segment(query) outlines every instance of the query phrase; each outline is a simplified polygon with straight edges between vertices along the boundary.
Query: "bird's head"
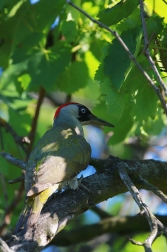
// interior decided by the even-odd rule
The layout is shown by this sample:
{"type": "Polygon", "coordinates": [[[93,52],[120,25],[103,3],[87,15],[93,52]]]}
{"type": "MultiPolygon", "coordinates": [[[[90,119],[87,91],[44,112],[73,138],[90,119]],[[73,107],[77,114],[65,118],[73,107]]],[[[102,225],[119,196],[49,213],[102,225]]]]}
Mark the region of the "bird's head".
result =
{"type": "Polygon", "coordinates": [[[115,126],[106,121],[99,118],[92,114],[90,110],[85,106],[81,104],[73,102],[69,102],[71,103],[66,103],[60,106],[56,111],[54,116],[54,120],[57,120],[63,118],[64,121],[67,117],[67,120],[69,120],[69,118],[74,119],[74,118],[78,120],[81,124],[82,125],[88,125],[90,124],[98,126],[103,126],[113,127],[115,126]]]}

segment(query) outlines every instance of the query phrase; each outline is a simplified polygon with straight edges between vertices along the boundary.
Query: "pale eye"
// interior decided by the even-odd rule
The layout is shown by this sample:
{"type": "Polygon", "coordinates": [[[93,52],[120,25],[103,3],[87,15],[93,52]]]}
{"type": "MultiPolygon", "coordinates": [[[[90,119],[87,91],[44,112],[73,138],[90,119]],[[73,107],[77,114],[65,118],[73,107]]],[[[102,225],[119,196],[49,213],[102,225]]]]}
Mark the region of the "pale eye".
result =
{"type": "Polygon", "coordinates": [[[86,109],[85,108],[81,108],[81,113],[84,113],[82,114],[86,113],[86,109]]]}

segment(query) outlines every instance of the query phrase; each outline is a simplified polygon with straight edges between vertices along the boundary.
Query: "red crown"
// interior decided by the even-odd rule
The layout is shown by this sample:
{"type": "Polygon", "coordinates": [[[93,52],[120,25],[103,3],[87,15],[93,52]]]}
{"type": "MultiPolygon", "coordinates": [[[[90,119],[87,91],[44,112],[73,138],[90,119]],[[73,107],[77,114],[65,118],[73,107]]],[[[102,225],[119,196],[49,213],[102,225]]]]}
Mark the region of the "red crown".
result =
{"type": "Polygon", "coordinates": [[[70,103],[66,103],[60,106],[59,106],[54,115],[54,119],[58,116],[62,108],[63,108],[69,105],[74,104],[78,104],[80,103],[72,102],[68,102],[70,103]]]}

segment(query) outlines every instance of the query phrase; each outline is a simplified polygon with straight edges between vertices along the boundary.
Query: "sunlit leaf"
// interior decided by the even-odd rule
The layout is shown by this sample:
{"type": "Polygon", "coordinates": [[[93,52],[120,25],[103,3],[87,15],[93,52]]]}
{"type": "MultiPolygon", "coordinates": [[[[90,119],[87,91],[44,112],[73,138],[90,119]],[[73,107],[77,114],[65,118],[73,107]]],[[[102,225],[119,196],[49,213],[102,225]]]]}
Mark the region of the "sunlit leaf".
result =
{"type": "Polygon", "coordinates": [[[119,22],[123,19],[129,16],[134,10],[138,5],[139,4],[138,1],[130,0],[124,0],[126,1],[121,1],[117,3],[117,4],[110,8],[108,8],[99,12],[98,16],[101,22],[107,25],[108,26],[110,26],[119,22]]]}
{"type": "MultiPolygon", "coordinates": [[[[105,75],[109,77],[112,83],[116,89],[120,88],[125,77],[125,73],[130,65],[131,61],[127,53],[117,39],[114,39],[111,45],[109,45],[108,49],[108,53],[104,60],[104,71],[105,75]]],[[[136,40],[139,34],[140,30],[140,28],[136,28],[138,29],[130,30],[126,31],[122,33],[121,37],[126,45],[128,47],[132,54],[135,54],[136,49],[138,50],[136,46],[137,44],[136,40]]]]}
{"type": "Polygon", "coordinates": [[[70,94],[76,91],[80,88],[83,88],[87,83],[89,78],[87,66],[86,66],[85,62],[78,62],[76,61],[70,65],[62,75],[60,75],[59,79],[56,83],[56,86],[62,91],[64,91],[70,94]]]}

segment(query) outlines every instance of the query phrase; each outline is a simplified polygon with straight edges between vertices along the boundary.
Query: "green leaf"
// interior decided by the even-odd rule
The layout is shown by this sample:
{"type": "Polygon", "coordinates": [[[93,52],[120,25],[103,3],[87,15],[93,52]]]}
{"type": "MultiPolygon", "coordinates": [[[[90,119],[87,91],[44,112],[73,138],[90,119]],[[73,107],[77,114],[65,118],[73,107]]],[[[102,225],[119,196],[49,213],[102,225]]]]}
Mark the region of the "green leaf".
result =
{"type": "Polygon", "coordinates": [[[1,36],[0,41],[0,66],[4,68],[5,68],[8,66],[10,53],[11,52],[12,42],[14,30],[15,28],[16,20],[15,16],[10,18],[10,19],[5,16],[3,18],[0,14],[0,32],[1,36]]]}
{"type": "Polygon", "coordinates": [[[152,35],[156,36],[161,33],[161,32],[163,29],[163,19],[165,18],[160,18],[159,16],[155,15],[154,15],[150,17],[149,18],[146,23],[146,27],[148,36],[149,39],[152,35]]]}
{"type": "Polygon", "coordinates": [[[13,109],[9,108],[9,123],[15,130],[20,136],[26,136],[28,133],[31,127],[31,117],[26,111],[28,103],[26,105],[26,100],[20,100],[22,99],[18,100],[17,101],[18,105],[15,105],[15,107],[18,106],[18,108],[17,109],[13,109]],[[20,121],[20,116],[23,119],[21,120],[20,121]],[[20,110],[19,108],[20,106],[20,110]]]}
{"type": "MultiPolygon", "coordinates": [[[[75,21],[76,22],[78,22],[78,18],[80,17],[80,12],[74,8],[72,7],[74,6],[67,5],[66,10],[67,15],[69,15],[70,14],[75,21]]],[[[79,0],[74,0],[73,3],[79,7],[81,7],[81,1],[79,0]]]]}
{"type": "MultiPolygon", "coordinates": [[[[108,54],[104,59],[104,74],[108,77],[110,78],[111,82],[116,89],[119,90],[125,78],[125,74],[127,70],[130,65],[131,61],[127,53],[123,47],[121,45],[117,39],[114,39],[112,43],[112,44],[109,45],[108,50],[108,54]]],[[[134,54],[137,52],[135,51],[139,49],[138,45],[136,48],[137,41],[136,43],[136,40],[140,34],[140,28],[136,28],[136,29],[126,31],[122,33],[121,37],[124,42],[127,46],[133,55],[134,54]]]]}
{"type": "Polygon", "coordinates": [[[133,125],[133,120],[130,114],[131,104],[130,97],[122,92],[115,90],[108,79],[106,79],[101,85],[101,91],[104,96],[104,99],[107,103],[107,107],[108,113],[110,116],[111,120],[115,127],[113,131],[115,133],[114,134],[110,140],[111,145],[112,144],[116,144],[122,141],[123,141],[133,125]]]}
{"type": "Polygon", "coordinates": [[[122,114],[124,110],[125,105],[124,94],[115,90],[112,86],[110,81],[109,79],[105,79],[105,81],[101,83],[101,93],[103,94],[104,98],[104,99],[107,103],[107,106],[108,110],[112,117],[112,120],[116,123],[118,123],[122,116],[122,114]]]}
{"type": "Polygon", "coordinates": [[[56,82],[61,74],[65,71],[65,69],[69,64],[71,60],[71,48],[64,43],[60,41],[60,42],[55,45],[55,46],[50,49],[52,50],[43,50],[33,55],[30,59],[28,63],[28,70],[31,77],[31,81],[30,83],[29,90],[38,90],[39,86],[43,86],[48,92],[56,87],[56,82]]]}
{"type": "Polygon", "coordinates": [[[144,131],[149,135],[147,136],[154,135],[152,136],[158,135],[160,134],[165,126],[163,119],[162,114],[161,108],[159,108],[157,112],[157,115],[155,119],[153,120],[150,118],[148,118],[148,121],[143,123],[143,127],[144,131]]]}
{"type": "Polygon", "coordinates": [[[32,32],[27,35],[25,39],[24,37],[20,44],[16,45],[13,49],[12,56],[12,63],[14,64],[25,61],[27,59],[28,59],[34,54],[38,51],[45,47],[45,35],[41,33],[36,32],[32,32]]]}
{"type": "Polygon", "coordinates": [[[28,74],[24,74],[18,77],[18,81],[21,83],[20,86],[22,90],[26,90],[28,87],[31,80],[30,76],[28,74]]]}
{"type": "Polygon", "coordinates": [[[73,42],[75,39],[77,35],[78,31],[76,28],[76,23],[74,21],[70,20],[71,21],[67,21],[63,22],[62,28],[62,32],[68,42],[73,42]]]}
{"type": "MultiPolygon", "coordinates": [[[[131,116],[130,113],[130,107],[128,103],[127,104],[127,99],[125,96],[124,100],[125,98],[126,103],[124,103],[124,110],[120,113],[122,113],[121,119],[120,117],[118,122],[115,112],[113,114],[113,111],[110,111],[110,108],[107,103],[107,108],[106,110],[106,105],[104,101],[103,100],[98,104],[96,106],[93,110],[93,114],[94,113],[99,117],[105,120],[106,120],[114,125],[114,128],[111,129],[111,128],[106,129],[107,132],[111,131],[114,133],[110,139],[109,142],[109,144],[117,144],[123,141],[124,140],[131,129],[133,125],[134,121],[131,116]]],[[[119,113],[118,116],[119,118],[119,113]]]]}
{"type": "Polygon", "coordinates": [[[165,18],[162,18],[156,15],[152,15],[154,16],[148,17],[150,18],[145,20],[147,20],[146,24],[146,28],[148,36],[148,38],[149,38],[154,35],[155,36],[156,36],[161,33],[161,32],[163,29],[163,19],[165,18]]]}
{"type": "Polygon", "coordinates": [[[5,2],[4,0],[1,0],[0,5],[0,11],[3,7],[5,2]]]}
{"type": "Polygon", "coordinates": [[[104,73],[104,66],[103,61],[100,65],[99,63],[99,66],[97,70],[96,71],[94,79],[98,81],[102,81],[105,80],[106,77],[104,73]]]}
{"type": "Polygon", "coordinates": [[[150,116],[153,120],[155,118],[157,106],[158,97],[156,95],[152,87],[151,88],[147,82],[147,84],[143,83],[143,84],[138,91],[137,95],[135,97],[135,103],[132,109],[132,115],[135,115],[136,117],[136,121],[142,122],[143,120],[146,121],[147,121],[150,116]]]}
{"type": "MultiPolygon", "coordinates": [[[[29,91],[33,90],[37,91],[41,85],[48,91],[54,88],[57,80],[59,76],[65,69],[69,64],[71,60],[71,50],[70,46],[63,41],[59,41],[50,50],[46,50],[43,46],[32,49],[31,47],[26,48],[26,46],[19,50],[19,48],[14,52],[13,59],[14,64],[10,65],[7,70],[3,73],[2,78],[2,86],[6,85],[11,82],[15,81],[17,84],[17,89],[21,91],[19,87],[20,83],[18,81],[18,77],[24,74],[31,75],[31,80],[29,87],[29,91]]],[[[38,33],[36,37],[38,41],[38,33]]],[[[25,84],[24,87],[25,89],[25,84]]]]}
{"type": "Polygon", "coordinates": [[[136,7],[137,9],[138,3],[139,5],[138,1],[130,0],[125,0],[117,3],[117,4],[110,8],[108,8],[99,12],[98,17],[99,17],[99,21],[103,23],[108,26],[110,26],[119,22],[123,19],[127,17],[133,12],[136,7]]]}
{"type": "Polygon", "coordinates": [[[51,25],[54,21],[55,19],[60,13],[62,9],[64,4],[64,0],[59,0],[53,1],[55,0],[50,0],[44,1],[46,0],[41,0],[37,3],[32,5],[29,1],[24,1],[17,12],[17,20],[14,38],[13,44],[16,45],[20,44],[27,36],[31,33],[39,32],[40,34],[42,32],[46,34],[50,29],[51,25]]]}
{"type": "MultiPolygon", "coordinates": [[[[122,89],[123,89],[125,93],[131,94],[134,103],[131,111],[132,117],[136,118],[136,121],[142,122],[143,120],[147,122],[149,116],[153,119],[155,118],[157,105],[158,98],[155,92],[139,69],[134,65],[131,70],[124,83],[122,89]]],[[[146,58],[142,55],[137,58],[137,59],[143,68],[150,76],[154,81],[154,74],[152,70],[151,70],[148,62],[146,58]]]]}
{"type": "Polygon", "coordinates": [[[56,17],[60,15],[63,10],[63,6],[65,5],[65,1],[63,0],[44,0],[40,0],[38,3],[34,4],[31,8],[31,13],[33,8],[34,12],[33,13],[33,18],[35,15],[35,18],[37,29],[42,30],[46,29],[50,31],[50,27],[56,18],[56,17]]]}
{"type": "Polygon", "coordinates": [[[124,19],[119,23],[116,26],[116,31],[117,29],[118,33],[122,33],[122,32],[127,30],[130,29],[134,29],[136,27],[141,25],[140,9],[138,8],[136,8],[132,13],[131,15],[124,19]]]}
{"type": "MultiPolygon", "coordinates": [[[[19,84],[18,80],[18,76],[23,72],[26,71],[27,67],[27,62],[25,61],[26,62],[17,63],[19,64],[10,65],[3,73],[0,79],[1,79],[1,88],[0,88],[3,92],[7,91],[9,86],[14,88],[15,91],[16,89],[15,84],[17,87],[17,89],[19,84]]],[[[10,94],[13,94],[13,90],[12,93],[10,94]]]]}
{"type": "MultiPolygon", "coordinates": [[[[98,117],[103,119],[113,124],[114,125],[115,125],[114,122],[115,124],[113,117],[112,119],[112,114],[110,112],[107,108],[106,103],[101,97],[100,100],[98,104],[97,103],[95,107],[94,107],[92,112],[98,117]]],[[[114,129],[116,128],[112,128],[112,131],[116,130],[114,129]]],[[[110,128],[107,129],[110,130],[110,128]]]]}
{"type": "Polygon", "coordinates": [[[131,116],[130,113],[130,107],[128,106],[126,106],[123,111],[122,116],[119,122],[120,123],[115,124],[113,123],[115,127],[114,130],[114,134],[111,138],[109,142],[109,144],[117,144],[125,140],[125,139],[127,135],[131,129],[134,123],[134,121],[131,116]]]}
{"type": "Polygon", "coordinates": [[[161,42],[163,46],[166,46],[167,44],[167,27],[165,27],[163,31],[161,36],[162,36],[161,40],[162,38],[161,42]]]}
{"type": "Polygon", "coordinates": [[[86,86],[87,83],[89,79],[88,69],[86,64],[84,63],[86,62],[80,62],[74,61],[59,78],[59,79],[56,83],[56,85],[60,90],[70,94],[85,86],[86,86]]]}

